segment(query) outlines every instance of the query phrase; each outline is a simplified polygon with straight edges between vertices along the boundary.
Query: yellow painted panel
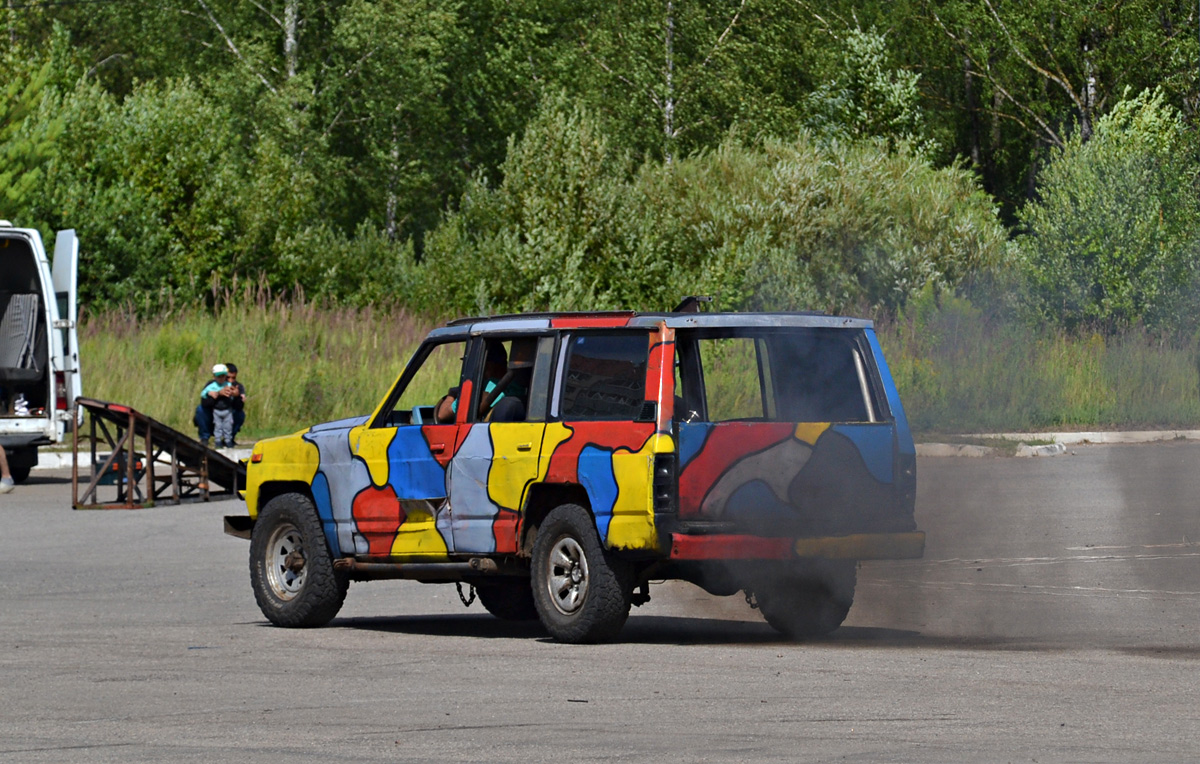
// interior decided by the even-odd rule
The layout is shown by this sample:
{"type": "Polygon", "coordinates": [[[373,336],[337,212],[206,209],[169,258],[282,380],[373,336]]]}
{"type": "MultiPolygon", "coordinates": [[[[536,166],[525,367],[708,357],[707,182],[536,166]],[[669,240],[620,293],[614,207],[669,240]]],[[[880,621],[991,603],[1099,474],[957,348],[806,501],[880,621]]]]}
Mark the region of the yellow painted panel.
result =
{"type": "Polygon", "coordinates": [[[654,549],[658,543],[654,523],[652,486],[654,453],[661,435],[649,438],[641,449],[634,453],[619,451],[613,455],[613,468],[618,488],[618,493],[608,531],[607,545],[612,549],[654,549]]]}
{"type": "Polygon", "coordinates": [[[521,508],[525,490],[545,472],[539,468],[538,456],[541,446],[543,423],[496,423],[488,426],[493,448],[493,456],[487,479],[488,497],[500,507],[516,510],[521,508]],[[526,446],[525,450],[520,450],[518,446],[526,446]]]}
{"type": "Polygon", "coordinates": [[[379,487],[386,485],[389,479],[389,463],[387,451],[396,433],[396,427],[373,429],[364,424],[351,429],[349,433],[349,441],[353,454],[361,458],[366,462],[372,484],[379,487]]]}
{"type": "Polygon", "coordinates": [[[433,515],[428,511],[412,509],[408,514],[405,521],[399,528],[391,549],[391,556],[430,558],[444,558],[448,556],[446,543],[437,529],[433,515]]]}
{"type": "Polygon", "coordinates": [[[306,430],[290,435],[261,441],[256,444],[252,453],[263,455],[260,462],[250,464],[247,473],[247,482],[245,494],[249,515],[257,518],[259,489],[262,484],[270,482],[302,482],[311,485],[319,466],[319,453],[315,445],[303,439],[306,430]]]}
{"type": "Polygon", "coordinates": [[[810,445],[814,445],[819,437],[831,426],[830,423],[801,423],[797,425],[794,435],[797,439],[810,445]]]}

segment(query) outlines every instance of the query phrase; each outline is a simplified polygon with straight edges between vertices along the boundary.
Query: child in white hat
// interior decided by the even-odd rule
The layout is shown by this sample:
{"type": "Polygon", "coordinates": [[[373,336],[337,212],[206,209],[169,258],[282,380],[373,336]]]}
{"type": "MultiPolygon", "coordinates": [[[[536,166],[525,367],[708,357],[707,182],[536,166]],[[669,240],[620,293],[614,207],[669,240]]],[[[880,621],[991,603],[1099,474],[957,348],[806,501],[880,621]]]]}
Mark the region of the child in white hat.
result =
{"type": "Polygon", "coordinates": [[[228,368],[223,364],[215,364],[212,369],[214,379],[203,390],[201,394],[202,403],[206,408],[211,406],[213,417],[213,434],[216,448],[222,448],[233,445],[233,407],[229,396],[226,391],[230,384],[228,380],[228,368]]]}

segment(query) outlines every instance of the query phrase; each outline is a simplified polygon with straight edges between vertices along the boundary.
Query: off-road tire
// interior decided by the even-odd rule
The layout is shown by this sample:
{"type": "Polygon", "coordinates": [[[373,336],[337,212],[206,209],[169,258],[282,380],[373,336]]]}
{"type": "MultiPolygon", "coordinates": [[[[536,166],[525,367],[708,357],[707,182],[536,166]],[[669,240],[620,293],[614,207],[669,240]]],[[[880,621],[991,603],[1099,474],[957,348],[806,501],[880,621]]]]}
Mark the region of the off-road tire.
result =
{"type": "Polygon", "coordinates": [[[632,575],[630,567],[603,548],[592,517],[582,506],[565,503],[551,511],[539,527],[532,549],[531,567],[533,596],[541,622],[553,638],[565,643],[591,643],[612,640],[624,625],[631,607],[632,575]]]}
{"type": "Polygon", "coordinates": [[[250,550],[250,575],[256,600],[262,612],[273,624],[284,627],[314,627],[324,625],[335,617],[343,603],[348,589],[348,578],[334,570],[331,555],[314,505],[308,497],[297,493],[287,493],[271,499],[260,513],[252,531],[250,550]],[[303,564],[296,570],[297,561],[303,564]]]}
{"type": "Polygon", "coordinates": [[[487,611],[499,619],[509,621],[533,621],[539,618],[529,578],[504,578],[498,580],[475,583],[474,587],[480,602],[487,611]]]}
{"type": "Polygon", "coordinates": [[[814,569],[762,581],[756,585],[754,592],[760,611],[769,625],[786,636],[797,640],[823,636],[835,630],[843,623],[852,605],[856,583],[857,563],[852,561],[827,561],[814,569]]]}

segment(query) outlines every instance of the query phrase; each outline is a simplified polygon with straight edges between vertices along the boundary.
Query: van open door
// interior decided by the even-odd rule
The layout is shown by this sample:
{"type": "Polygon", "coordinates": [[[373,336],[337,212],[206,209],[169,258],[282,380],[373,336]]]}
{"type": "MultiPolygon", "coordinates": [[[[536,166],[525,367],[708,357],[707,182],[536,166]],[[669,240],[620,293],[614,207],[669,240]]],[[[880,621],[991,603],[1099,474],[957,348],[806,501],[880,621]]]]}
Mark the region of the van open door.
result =
{"type": "MultiPolygon", "coordinates": [[[[60,331],[62,353],[61,366],[63,380],[55,380],[58,407],[69,410],[74,407],[76,398],[82,395],[77,324],[78,243],[74,229],[57,232],[52,268],[52,275],[59,317],[54,328],[60,331]]],[[[76,410],[76,426],[82,424],[83,412],[81,408],[76,410]]]]}

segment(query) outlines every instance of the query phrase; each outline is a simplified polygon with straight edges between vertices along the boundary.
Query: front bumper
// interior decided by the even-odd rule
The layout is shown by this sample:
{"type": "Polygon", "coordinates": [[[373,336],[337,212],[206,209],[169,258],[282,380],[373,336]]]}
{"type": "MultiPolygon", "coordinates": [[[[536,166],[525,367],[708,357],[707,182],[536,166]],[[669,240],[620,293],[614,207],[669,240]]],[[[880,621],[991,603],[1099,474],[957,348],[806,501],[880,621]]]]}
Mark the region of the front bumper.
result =
{"type": "Polygon", "coordinates": [[[926,533],[919,531],[895,533],[869,533],[822,537],[778,538],[731,534],[701,535],[671,534],[670,560],[779,560],[797,558],[860,560],[915,559],[923,556],[926,533]]]}

